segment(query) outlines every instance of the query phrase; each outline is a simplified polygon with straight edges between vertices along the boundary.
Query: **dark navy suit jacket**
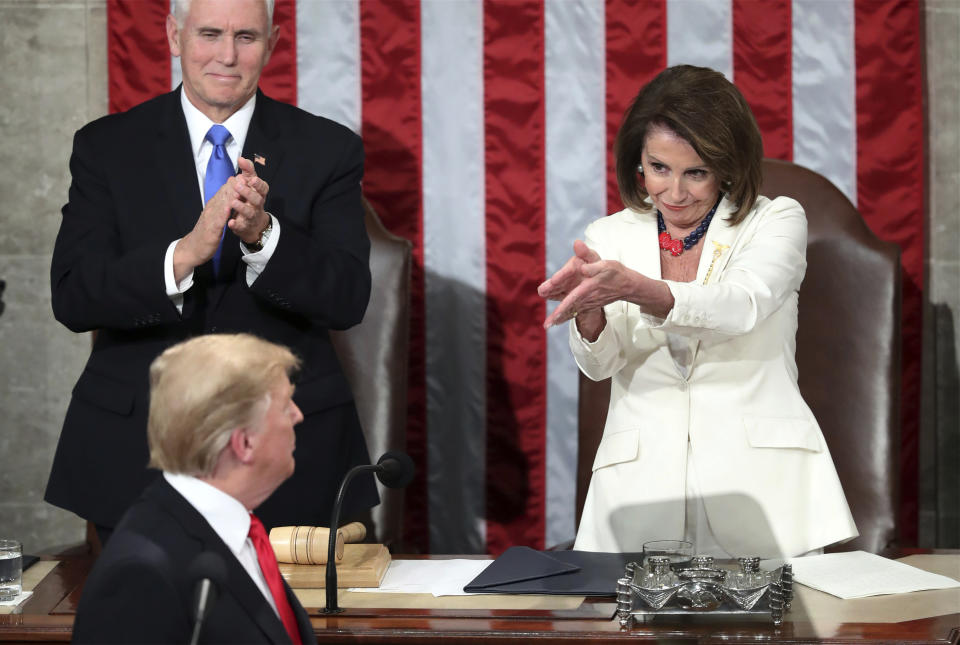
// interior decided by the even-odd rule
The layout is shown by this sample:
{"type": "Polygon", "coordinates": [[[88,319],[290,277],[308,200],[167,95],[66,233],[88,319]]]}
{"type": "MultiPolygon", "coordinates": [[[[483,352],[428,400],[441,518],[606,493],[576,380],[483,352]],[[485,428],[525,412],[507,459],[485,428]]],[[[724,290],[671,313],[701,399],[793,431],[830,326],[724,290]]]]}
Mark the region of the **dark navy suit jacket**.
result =
{"type": "MultiPolygon", "coordinates": [[[[189,564],[202,553],[211,552],[223,558],[227,574],[200,632],[199,643],[291,643],[283,624],[245,569],[200,513],[163,478],[159,478],[126,513],[95,564],[85,584],[77,611],[73,634],[73,643],[188,643],[193,632],[196,581],[190,577],[189,564]]],[[[288,599],[295,613],[304,645],[315,643],[316,639],[307,614],[289,587],[284,583],[288,599]]]]}
{"type": "MultiPolygon", "coordinates": [[[[103,526],[112,526],[158,472],[147,469],[148,366],[166,348],[191,336],[214,332],[248,332],[291,348],[303,361],[294,399],[306,418],[297,428],[296,471],[257,511],[266,526],[302,524],[327,525],[339,482],[348,468],[369,460],[350,390],[332,346],[327,330],[348,328],[362,320],[370,295],[369,248],[361,204],[362,144],[356,134],[338,124],[259,94],[242,154],[248,158],[263,157],[256,171],[270,185],[265,208],[281,222],[278,245],[264,271],[248,288],[238,239],[227,229],[219,276],[215,278],[210,261],[195,270],[193,286],[185,294],[182,316],[166,294],[162,265],[168,244],[190,232],[202,209],[201,194],[178,90],[146,102],[126,112],[100,118],[76,132],[71,162],[72,183],[54,251],[51,272],[52,303],[55,317],[74,332],[98,330],[90,358],[73,391],[44,499],[103,526]]],[[[353,483],[345,504],[345,516],[378,503],[371,477],[353,483]]]]}

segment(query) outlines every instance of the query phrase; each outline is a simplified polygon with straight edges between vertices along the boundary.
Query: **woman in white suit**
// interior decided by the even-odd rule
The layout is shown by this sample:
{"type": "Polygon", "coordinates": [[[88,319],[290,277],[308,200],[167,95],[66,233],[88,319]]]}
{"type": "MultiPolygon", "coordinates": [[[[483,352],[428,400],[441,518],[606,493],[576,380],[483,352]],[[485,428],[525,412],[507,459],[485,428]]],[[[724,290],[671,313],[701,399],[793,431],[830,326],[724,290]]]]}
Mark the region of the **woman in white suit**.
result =
{"type": "Polygon", "coordinates": [[[760,197],[762,146],[760,131],[742,94],[717,71],[690,66],[669,67],[641,90],[625,117],[615,143],[618,184],[627,209],[591,223],[567,264],[538,288],[541,297],[562,301],[544,323],[547,327],[570,320],[570,345],[580,369],[594,381],[612,377],[611,403],[577,537],[575,549],[618,552],[639,551],[646,540],[688,539],[697,553],[719,556],[797,556],[858,535],[821,430],[798,390],[795,355],[798,291],[805,272],[806,220],[802,207],[793,199],[760,197]]]}

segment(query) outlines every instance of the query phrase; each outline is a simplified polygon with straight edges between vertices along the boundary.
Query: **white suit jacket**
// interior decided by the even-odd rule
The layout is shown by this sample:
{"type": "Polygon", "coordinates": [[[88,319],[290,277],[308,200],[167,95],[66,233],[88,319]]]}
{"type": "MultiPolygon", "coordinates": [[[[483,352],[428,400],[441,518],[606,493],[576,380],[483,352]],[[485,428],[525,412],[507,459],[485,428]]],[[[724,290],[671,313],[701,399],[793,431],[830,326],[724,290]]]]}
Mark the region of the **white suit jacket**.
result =
{"type": "MultiPolygon", "coordinates": [[[[645,313],[636,305],[620,300],[604,307],[607,324],[595,343],[585,341],[571,322],[570,344],[581,371],[595,381],[612,376],[611,398],[604,434],[593,465],[593,474],[576,542],[576,549],[619,552],[640,551],[645,540],[681,538],[684,533],[687,454],[689,448],[709,525],[719,544],[733,555],[792,556],[858,535],[821,430],[798,390],[795,354],[798,292],[806,267],[806,219],[801,206],[791,198],[760,199],[737,227],[726,222],[733,208],[724,198],[706,234],[696,279],[688,283],[667,282],[676,302],[665,320],[645,313]],[[693,360],[686,378],[681,375],[668,348],[667,332],[687,337],[693,360]]],[[[640,213],[628,209],[593,222],[587,229],[584,241],[604,259],[614,259],[650,278],[661,279],[656,212],[640,213]]]]}

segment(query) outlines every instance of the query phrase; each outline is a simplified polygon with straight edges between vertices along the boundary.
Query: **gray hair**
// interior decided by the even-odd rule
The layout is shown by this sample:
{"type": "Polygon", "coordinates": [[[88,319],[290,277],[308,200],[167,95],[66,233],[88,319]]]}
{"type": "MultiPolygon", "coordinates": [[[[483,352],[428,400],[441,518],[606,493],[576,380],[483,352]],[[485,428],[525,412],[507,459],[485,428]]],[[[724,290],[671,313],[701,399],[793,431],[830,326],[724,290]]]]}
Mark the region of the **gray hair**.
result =
{"type": "MultiPolygon", "coordinates": [[[[182,28],[186,17],[190,11],[191,0],[172,0],[173,4],[173,15],[177,22],[178,26],[182,28]]],[[[272,27],[272,23],[274,10],[275,0],[264,0],[268,22],[267,24],[268,30],[272,27]]]]}

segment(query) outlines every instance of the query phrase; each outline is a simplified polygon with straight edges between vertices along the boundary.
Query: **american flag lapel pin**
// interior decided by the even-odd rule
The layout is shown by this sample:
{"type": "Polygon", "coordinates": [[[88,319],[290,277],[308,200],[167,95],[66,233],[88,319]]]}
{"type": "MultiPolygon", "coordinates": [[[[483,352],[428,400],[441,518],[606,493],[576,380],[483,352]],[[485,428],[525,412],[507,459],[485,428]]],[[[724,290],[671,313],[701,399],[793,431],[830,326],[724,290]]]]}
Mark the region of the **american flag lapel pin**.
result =
{"type": "Polygon", "coordinates": [[[253,158],[254,163],[266,167],[266,157],[258,153],[254,153],[253,158]]]}

